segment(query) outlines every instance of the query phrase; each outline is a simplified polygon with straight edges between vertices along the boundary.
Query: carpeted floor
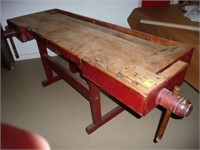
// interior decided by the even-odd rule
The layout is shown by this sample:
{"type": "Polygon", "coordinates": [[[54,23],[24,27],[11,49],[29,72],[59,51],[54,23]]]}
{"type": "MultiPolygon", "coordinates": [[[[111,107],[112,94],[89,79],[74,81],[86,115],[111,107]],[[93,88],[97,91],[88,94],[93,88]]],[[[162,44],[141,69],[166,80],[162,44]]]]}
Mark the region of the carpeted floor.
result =
{"type": "MultiPolygon", "coordinates": [[[[91,123],[90,107],[88,101],[72,88],[65,82],[61,80],[45,88],[42,87],[41,82],[45,79],[45,75],[43,69],[40,59],[34,59],[30,60],[18,61],[14,64],[14,69],[10,71],[1,69],[1,121],[17,127],[37,133],[45,137],[50,144],[52,149],[102,149],[168,149],[199,149],[199,93],[185,83],[183,85],[181,95],[190,100],[194,106],[193,111],[190,116],[182,119],[177,119],[171,118],[163,138],[159,143],[154,143],[153,140],[158,123],[162,112],[156,108],[146,116],[138,119],[131,113],[125,111],[90,135],[85,132],[85,127],[91,123]]],[[[117,105],[113,101],[103,94],[101,94],[102,98],[102,106],[103,112],[106,112],[117,105]]]]}

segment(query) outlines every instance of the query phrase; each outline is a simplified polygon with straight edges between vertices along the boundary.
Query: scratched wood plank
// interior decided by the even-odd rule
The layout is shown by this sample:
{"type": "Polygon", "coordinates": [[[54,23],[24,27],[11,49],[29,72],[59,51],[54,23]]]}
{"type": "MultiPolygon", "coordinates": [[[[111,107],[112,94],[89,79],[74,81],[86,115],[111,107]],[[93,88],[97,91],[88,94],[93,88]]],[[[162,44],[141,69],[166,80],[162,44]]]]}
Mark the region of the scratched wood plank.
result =
{"type": "Polygon", "coordinates": [[[185,52],[186,47],[182,45],[176,45],[168,46],[160,45],[136,37],[121,33],[120,32],[101,27],[94,24],[88,23],[59,13],[51,14],[44,12],[25,16],[18,19],[17,23],[21,26],[25,26],[45,37],[47,39],[72,52],[77,55],[81,58],[92,50],[97,50],[102,48],[106,49],[111,52],[111,54],[119,55],[124,58],[136,64],[153,72],[157,72],[161,68],[172,62],[176,58],[180,55],[185,52]]]}
{"type": "Polygon", "coordinates": [[[131,36],[126,34],[93,24],[82,21],[62,14],[56,13],[51,14],[46,12],[41,12],[9,20],[19,26],[26,27],[42,36],[46,39],[55,43],[66,50],[72,53],[83,60],[97,67],[114,78],[137,91],[143,95],[147,95],[152,89],[161,84],[163,84],[170,75],[176,73],[182,64],[180,63],[176,64],[174,68],[167,71],[160,75],[154,74],[182,55],[188,48],[187,46],[174,43],[169,46],[157,44],[137,37],[131,36]]]}

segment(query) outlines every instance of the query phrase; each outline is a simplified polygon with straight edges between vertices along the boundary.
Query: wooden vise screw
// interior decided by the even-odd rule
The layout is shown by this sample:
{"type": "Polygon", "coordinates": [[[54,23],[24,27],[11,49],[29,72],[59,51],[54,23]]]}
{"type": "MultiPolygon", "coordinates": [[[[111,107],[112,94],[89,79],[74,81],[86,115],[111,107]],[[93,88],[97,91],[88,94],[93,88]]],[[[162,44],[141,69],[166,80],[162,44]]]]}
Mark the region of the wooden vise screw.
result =
{"type": "Polygon", "coordinates": [[[6,28],[6,32],[5,30],[3,34],[5,38],[9,38],[11,45],[13,49],[13,51],[15,55],[16,58],[19,58],[19,54],[18,53],[15,45],[12,37],[17,35],[17,31],[13,29],[11,29],[7,26],[4,28],[6,28]]]}
{"type": "Polygon", "coordinates": [[[171,113],[173,113],[180,117],[184,117],[188,116],[191,112],[193,107],[189,100],[188,100],[184,98],[180,97],[180,88],[177,86],[175,86],[172,92],[166,89],[165,88],[160,91],[157,97],[156,103],[166,108],[166,112],[164,117],[159,128],[155,139],[157,142],[160,141],[163,135],[169,120],[171,113]]]}

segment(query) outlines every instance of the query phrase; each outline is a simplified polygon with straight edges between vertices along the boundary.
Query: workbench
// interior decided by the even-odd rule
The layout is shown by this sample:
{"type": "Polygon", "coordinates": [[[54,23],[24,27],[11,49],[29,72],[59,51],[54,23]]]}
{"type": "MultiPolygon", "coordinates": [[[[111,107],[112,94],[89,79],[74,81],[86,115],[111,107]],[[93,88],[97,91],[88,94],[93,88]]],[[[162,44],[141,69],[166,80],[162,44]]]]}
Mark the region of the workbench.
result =
{"type": "Polygon", "coordinates": [[[180,86],[184,79],[188,65],[191,59],[193,51],[192,47],[176,42],[168,40],[105,22],[57,9],[53,9],[45,11],[31,14],[7,20],[8,25],[3,35],[8,38],[16,37],[22,42],[26,42],[30,40],[35,39],[37,43],[47,79],[41,83],[45,87],[61,79],[63,79],[81,94],[90,102],[92,118],[92,123],[86,128],[87,134],[91,133],[116,116],[120,113],[127,107],[141,116],[147,115],[151,110],[160,105],[166,108],[167,112],[159,129],[156,135],[157,142],[161,139],[168,121],[172,112],[179,116],[184,117],[189,115],[192,109],[192,104],[186,99],[180,97],[180,86]],[[119,105],[102,117],[101,110],[100,94],[101,90],[105,92],[109,95],[115,98],[119,105]],[[53,51],[69,63],[69,68],[58,62],[54,58],[49,56],[47,49],[53,51]]]}

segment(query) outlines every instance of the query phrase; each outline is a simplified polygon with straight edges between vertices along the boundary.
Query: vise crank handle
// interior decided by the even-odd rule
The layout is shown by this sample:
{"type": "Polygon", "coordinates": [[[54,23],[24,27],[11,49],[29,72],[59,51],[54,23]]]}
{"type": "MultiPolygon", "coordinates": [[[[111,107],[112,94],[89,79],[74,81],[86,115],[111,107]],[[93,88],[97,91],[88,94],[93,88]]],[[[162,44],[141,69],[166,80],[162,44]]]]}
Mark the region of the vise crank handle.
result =
{"type": "Polygon", "coordinates": [[[19,58],[19,55],[15,45],[12,37],[15,36],[16,36],[17,32],[14,30],[8,28],[10,27],[6,26],[5,29],[6,27],[6,31],[4,32],[4,36],[5,38],[9,38],[12,48],[16,58],[19,58]]]}
{"type": "Polygon", "coordinates": [[[162,121],[161,126],[160,126],[156,136],[156,140],[155,138],[156,142],[159,142],[161,140],[164,133],[169,120],[171,116],[172,112],[171,112],[168,110],[166,110],[165,115],[162,121]]]}
{"type": "Polygon", "coordinates": [[[19,55],[15,45],[12,37],[9,37],[10,42],[12,46],[13,50],[14,53],[16,58],[18,59],[19,57],[19,55]]]}
{"type": "Polygon", "coordinates": [[[189,100],[182,98],[178,95],[180,95],[180,88],[177,86],[175,86],[172,92],[166,89],[161,90],[157,98],[156,103],[166,108],[166,111],[163,119],[156,135],[156,139],[155,139],[157,142],[160,141],[163,135],[167,125],[170,117],[172,113],[172,112],[178,116],[183,117],[185,117],[189,115],[192,110],[192,105],[189,101],[189,100]]]}

